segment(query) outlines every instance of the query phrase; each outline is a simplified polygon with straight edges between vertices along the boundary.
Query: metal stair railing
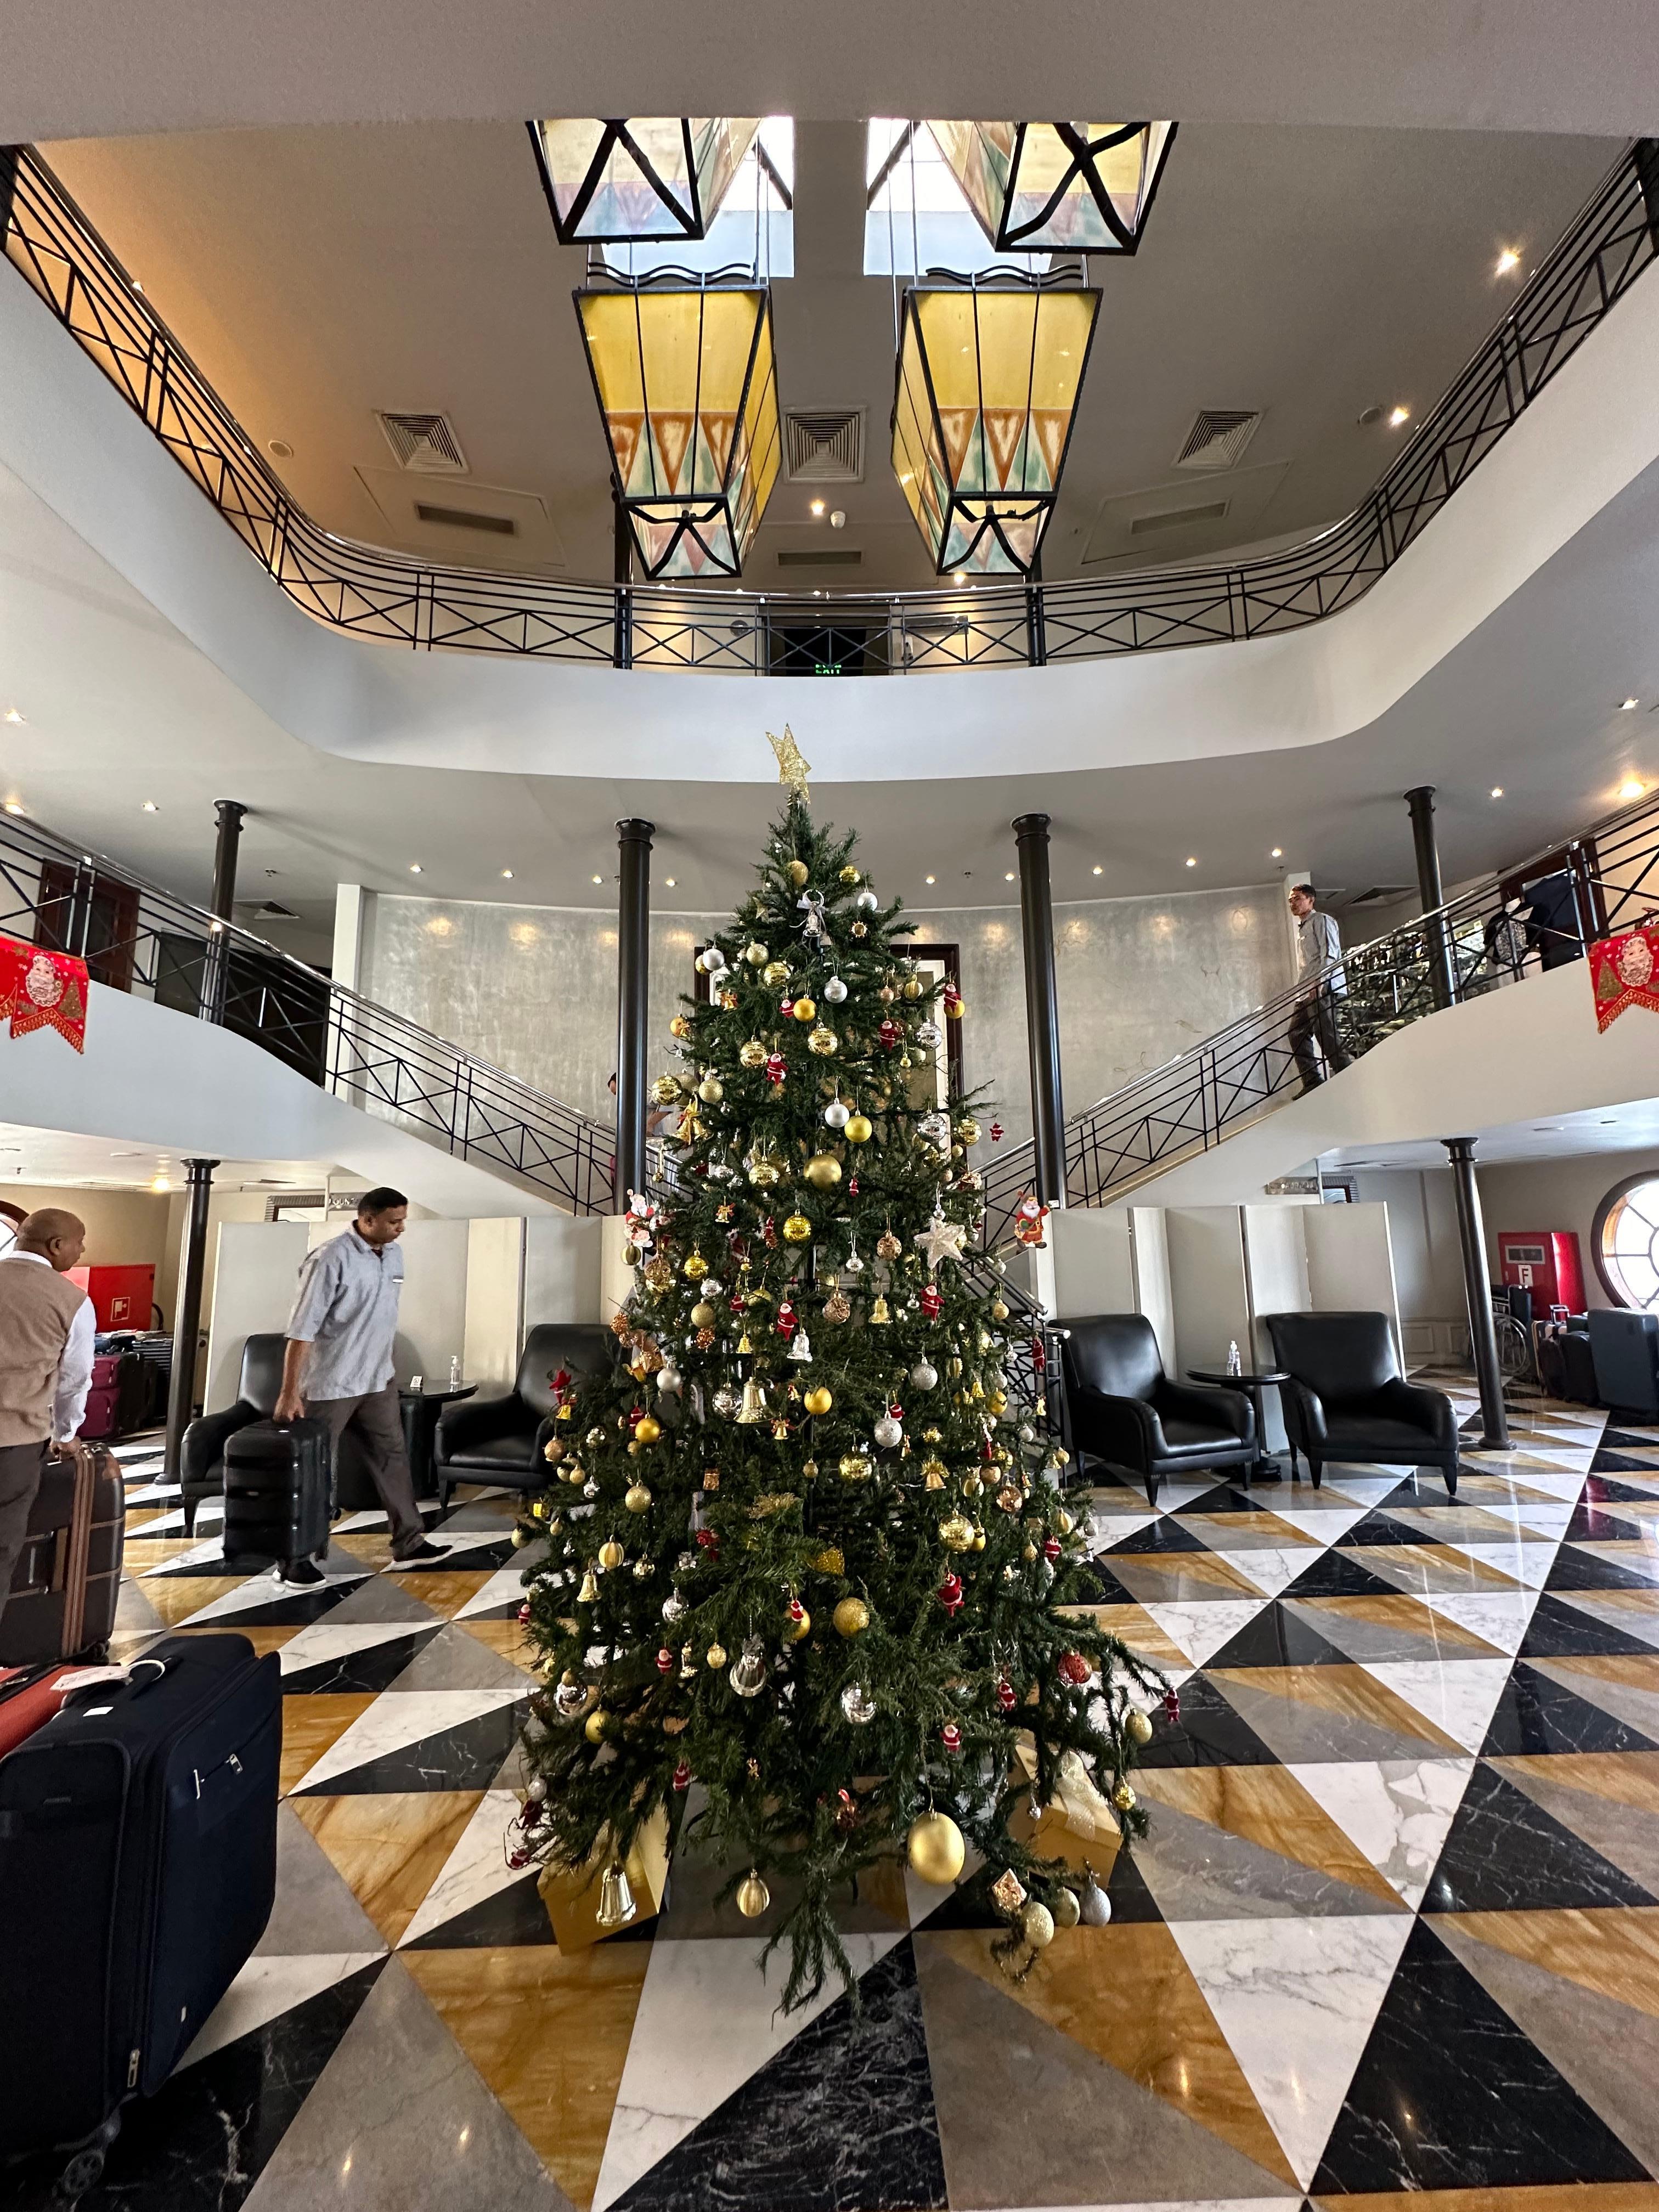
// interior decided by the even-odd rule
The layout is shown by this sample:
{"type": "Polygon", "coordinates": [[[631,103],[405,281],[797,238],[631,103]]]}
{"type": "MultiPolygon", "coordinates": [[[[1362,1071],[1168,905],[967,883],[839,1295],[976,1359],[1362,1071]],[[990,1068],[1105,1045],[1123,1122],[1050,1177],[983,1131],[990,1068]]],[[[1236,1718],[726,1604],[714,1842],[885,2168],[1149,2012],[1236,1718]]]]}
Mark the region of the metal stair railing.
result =
{"type": "MultiPolygon", "coordinates": [[[[1399,1030],[1451,1005],[1516,983],[1543,969],[1583,957],[1590,942],[1628,928],[1659,908],[1659,797],[1648,797],[1496,875],[1485,877],[1437,909],[1344,955],[1322,974],[1347,986],[1333,1007],[1344,1046],[1356,1060],[1399,1030]],[[1543,882],[1551,887],[1547,909],[1504,896],[1502,884],[1543,882]]],[[[1154,1176],[1207,1150],[1299,1093],[1300,1077],[1290,1039],[1291,1021],[1310,988],[1303,981],[1285,989],[1194,1047],[1067,1119],[1065,1134],[1067,1206],[1098,1206],[1122,1198],[1154,1176]]],[[[1018,1197],[1035,1184],[1034,1151],[1029,1140],[997,1159],[986,1176],[985,1244],[993,1249],[1006,1236],[1018,1197]]]]}
{"type": "Polygon", "coordinates": [[[0,814],[0,933],[85,958],[91,979],[223,1027],[248,1039],[308,1079],[373,1115],[390,1121],[456,1157],[510,1176],[562,1208],[578,1214],[610,1212],[614,1130],[310,968],[277,947],[21,817],[0,814]]]}
{"type": "Polygon", "coordinates": [[[1659,254],[1659,142],[1641,139],[1627,149],[1368,496],[1346,519],[1299,544],[1265,556],[1043,584],[1023,579],[906,593],[783,595],[668,584],[617,586],[443,566],[349,540],[321,527],[295,501],[200,370],[33,147],[0,147],[0,252],[138,414],[284,592],[312,618],[344,634],[421,651],[447,648],[604,665],[765,675],[885,675],[1115,656],[1281,634],[1354,605],[1395,562],[1659,254]]]}

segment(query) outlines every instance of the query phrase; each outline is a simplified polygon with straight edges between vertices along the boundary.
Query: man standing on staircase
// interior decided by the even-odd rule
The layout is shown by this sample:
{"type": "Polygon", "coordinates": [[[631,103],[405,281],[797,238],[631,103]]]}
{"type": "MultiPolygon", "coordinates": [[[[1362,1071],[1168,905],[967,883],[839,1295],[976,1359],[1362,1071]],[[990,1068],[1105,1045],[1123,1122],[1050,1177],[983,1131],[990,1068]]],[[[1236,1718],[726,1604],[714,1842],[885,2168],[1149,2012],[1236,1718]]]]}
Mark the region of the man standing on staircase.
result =
{"type": "MultiPolygon", "coordinates": [[[[407,1199],[399,1192],[382,1186],[364,1194],[350,1229],[311,1250],[301,1265],[298,1291],[287,1329],[283,1380],[274,1413],[278,1423],[310,1416],[327,1423],[337,1461],[340,1437],[352,1425],[374,1486],[389,1518],[393,1558],[399,1564],[444,1556],[424,1535],[403,1434],[392,1352],[404,1268],[396,1246],[407,1218],[407,1199]]],[[[288,1571],[289,1580],[320,1580],[316,1567],[304,1562],[288,1571]]]]}
{"type": "Polygon", "coordinates": [[[1342,945],[1335,918],[1317,909],[1315,886],[1304,883],[1291,889],[1288,902],[1297,928],[1299,996],[1288,1028],[1288,1041],[1300,1073],[1303,1096],[1325,1080],[1325,1072],[1338,1073],[1351,1065],[1351,1058],[1342,1041],[1337,1022],[1337,1000],[1347,996],[1346,979],[1340,963],[1342,945]],[[1327,1064],[1324,1071],[1320,1067],[1316,1040],[1327,1064]]]}
{"type": "Polygon", "coordinates": [[[68,1458],[84,1413],[94,1357],[94,1315],[85,1291],[68,1279],[68,1271],[79,1263],[86,1242],[85,1225],[63,1208],[41,1208],[24,1217],[9,1254],[0,1259],[0,1613],[3,1610],[46,1462],[52,1449],[68,1458]]]}

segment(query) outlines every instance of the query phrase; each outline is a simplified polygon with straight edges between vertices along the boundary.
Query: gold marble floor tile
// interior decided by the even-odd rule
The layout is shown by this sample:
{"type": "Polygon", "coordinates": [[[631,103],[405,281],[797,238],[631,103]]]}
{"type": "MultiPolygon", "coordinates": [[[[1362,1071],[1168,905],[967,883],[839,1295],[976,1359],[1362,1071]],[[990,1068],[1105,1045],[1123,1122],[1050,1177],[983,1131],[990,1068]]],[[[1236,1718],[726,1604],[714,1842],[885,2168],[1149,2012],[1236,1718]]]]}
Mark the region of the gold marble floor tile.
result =
{"type": "Polygon", "coordinates": [[[567,1958],[551,1946],[406,1951],[401,1958],[459,2045],[579,2212],[591,2207],[651,1951],[648,1943],[600,1944],[567,1958]]]}
{"type": "Polygon", "coordinates": [[[1227,1596],[1261,1597],[1261,1592],[1239,1571],[1218,1555],[1201,1552],[1115,1555],[1107,1561],[1111,1571],[1144,1602],[1174,1601],[1227,1596]]]}
{"type": "Polygon", "coordinates": [[[1567,1590],[1556,1593],[1563,1601],[1571,1604],[1588,1600],[1596,1615],[1610,1620],[1621,1614],[1627,1616],[1635,1632],[1642,1633],[1644,1626],[1659,1620],[1659,1585],[1641,1589],[1614,1589],[1583,1591],[1567,1590]]]}
{"type": "Polygon", "coordinates": [[[1505,1656],[1489,1642],[1437,1613],[1411,1595],[1394,1596],[1370,1595],[1297,1598],[1292,1601],[1299,1607],[1330,1616],[1334,1620],[1348,1619],[1398,1630],[1425,1639],[1449,1655],[1473,1658],[1505,1656]]]}
{"type": "Polygon", "coordinates": [[[1593,1753],[1513,1755],[1495,1758],[1488,1763],[1523,1784],[1528,1775],[1540,1782],[1569,1787],[1637,1809],[1659,1814],[1659,1751],[1593,1753]]]}
{"type": "Polygon", "coordinates": [[[538,1663],[536,1648],[526,1632],[514,1620],[466,1620],[457,1624],[462,1631],[496,1652],[499,1656],[531,1674],[538,1663]]]}
{"type": "MultiPolygon", "coordinates": [[[[1517,1580],[1484,1561],[1478,1561],[1449,1546],[1432,1544],[1364,1547],[1354,1554],[1387,1580],[1396,1580],[1410,1589],[1423,1589],[1439,1594],[1459,1591],[1514,1592],[1522,1588],[1517,1580]]],[[[1511,1529],[1505,1535],[1513,1539],[1511,1529]]]]}
{"type": "Polygon", "coordinates": [[[1134,1781],[1143,1799],[1154,1800],[1261,1847],[1342,1881],[1352,1888],[1377,1897],[1389,1910],[1403,1910],[1399,1895],[1285,1767],[1267,1765],[1137,1769],[1134,1781]]]}
{"type": "Polygon", "coordinates": [[[1463,1747],[1359,1666],[1330,1664],[1304,1667],[1208,1669],[1208,1678],[1227,1687],[1232,1686],[1376,1727],[1407,1739],[1420,1741],[1455,1756],[1468,1756],[1463,1747]]]}
{"type": "Polygon", "coordinates": [[[1659,1653],[1652,1654],[1595,1654],[1556,1656],[1547,1662],[1550,1666],[1654,1696],[1659,1696],[1659,1653]]]}
{"type": "Polygon", "coordinates": [[[1659,2018],[1659,1907],[1456,1913],[1436,1916],[1434,1926],[1460,1929],[1474,1939],[1649,2015],[1659,2018]]]}
{"type": "Polygon", "coordinates": [[[196,1549],[205,1540],[199,1536],[181,1534],[174,1537],[144,1537],[126,1541],[124,1549],[124,1565],[128,1577],[139,1575],[196,1549]]]}
{"type": "Polygon", "coordinates": [[[1141,1659],[1160,1667],[1188,1670],[1191,1663],[1152,1618],[1139,1605],[1115,1604],[1093,1607],[1069,1607],[1058,1608],[1066,1617],[1089,1620],[1103,1632],[1117,1637],[1141,1659]]]}
{"type": "Polygon", "coordinates": [[[284,1793],[295,1788],[307,1772],[357,1718],[376,1701],[374,1692],[334,1692],[288,1697],[283,1699],[283,1737],[279,1785],[284,1793]]]}
{"type": "Polygon", "coordinates": [[[404,1592],[446,1619],[451,1618],[472,1598],[490,1577],[490,1570],[467,1571],[432,1570],[387,1574],[384,1579],[400,1587],[404,1592]]]}
{"type": "Polygon", "coordinates": [[[1320,1549],[1320,1540],[1267,1510],[1254,1510],[1218,1515],[1182,1514],[1173,1516],[1180,1524],[1213,1550],[1224,1551],[1303,1547],[1320,1549]]]}
{"type": "MultiPolygon", "coordinates": [[[[168,1626],[175,1626],[205,1607],[240,1588],[247,1577],[240,1574],[226,1577],[149,1577],[143,1583],[143,1595],[168,1626]]],[[[236,1626],[233,1620],[216,1625],[222,1633],[236,1626]]]]}
{"type": "Polygon", "coordinates": [[[1410,2212],[1659,2212],[1659,2183],[1637,2182],[1413,2191],[1406,2195],[1389,2193],[1358,2193],[1310,2197],[1308,2202],[1320,2212],[1404,2212],[1407,2205],[1410,2212]]]}
{"type": "Polygon", "coordinates": [[[1267,2170],[1295,2185],[1284,2154],[1168,1928],[1156,1923],[1075,1929],[1042,1954],[1023,1984],[1012,1982],[990,1955],[993,1930],[920,1932],[916,1947],[935,1948],[1267,2170]]]}
{"type": "Polygon", "coordinates": [[[331,1540],[331,1547],[344,1552],[366,1565],[379,1567],[387,1565],[392,1559],[390,1532],[357,1531],[335,1534],[331,1540]]]}
{"type": "Polygon", "coordinates": [[[293,1800],[293,1807],[389,1944],[395,1947],[447,1860],[484,1794],[482,1790],[309,1795],[293,1800]]]}

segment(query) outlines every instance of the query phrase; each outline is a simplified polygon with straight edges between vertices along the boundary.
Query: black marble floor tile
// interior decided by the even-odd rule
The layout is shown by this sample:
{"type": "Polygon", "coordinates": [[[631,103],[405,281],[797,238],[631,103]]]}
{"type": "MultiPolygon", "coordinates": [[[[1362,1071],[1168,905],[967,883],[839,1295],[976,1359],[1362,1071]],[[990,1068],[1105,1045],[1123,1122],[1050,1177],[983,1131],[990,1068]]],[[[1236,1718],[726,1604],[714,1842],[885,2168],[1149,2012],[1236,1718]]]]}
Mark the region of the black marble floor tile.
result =
{"type": "Polygon", "coordinates": [[[1633,1571],[1616,1557],[1584,1550],[1571,1543],[1564,1543],[1556,1555],[1545,1586],[1547,1591],[1587,1591],[1627,1589],[1652,1589],[1656,1587],[1653,1577],[1633,1571]]]}
{"type": "Polygon", "coordinates": [[[1285,1597],[1400,1596],[1398,1586],[1385,1580],[1363,1564],[1363,1557],[1334,1547],[1316,1558],[1280,1595],[1285,1597]]]}
{"type": "Polygon", "coordinates": [[[1659,1449],[1659,1428],[1637,1429],[1609,1425],[1603,1431],[1597,1456],[1599,1461],[1602,1451],[1626,1449],[1659,1449]]]}
{"type": "MultiPolygon", "coordinates": [[[[1337,1541],[1342,1549],[1363,1548],[1367,1546],[1386,1546],[1419,1545],[1432,1540],[1416,1528],[1392,1518],[1386,1510],[1376,1507],[1345,1532],[1337,1541]]],[[[1416,1498],[1400,1498],[1396,1492],[1393,1503],[1419,1506],[1428,1502],[1416,1498]]]]}
{"type": "Polygon", "coordinates": [[[1118,1850],[1106,1887],[1114,1924],[1162,1923],[1164,1917],[1134,1858],[1132,1846],[1118,1850]]]}
{"type": "Polygon", "coordinates": [[[1568,1910],[1644,1905],[1656,1902],[1645,1891],[1490,1766],[1480,1763],[1473,1772],[1422,1904],[1425,1912],[1568,1910]]]}
{"type": "Polygon", "coordinates": [[[946,2204],[946,2189],[913,1944],[908,1938],[861,1978],[859,2018],[844,1996],[834,2002],[616,2201],[615,2212],[934,2212],[946,2204]]]}
{"type": "MultiPolygon", "coordinates": [[[[128,2106],[100,2183],[77,2200],[82,2212],[235,2212],[246,2198],[362,2005],[385,1963],[378,1960],[173,2077],[155,2098],[128,2106]]],[[[52,2187],[63,2160],[47,2159],[0,2176],[0,2212],[44,2212],[62,2203],[52,2187]]]]}
{"type": "Polygon", "coordinates": [[[296,1790],[294,1796],[378,1794],[426,1790],[460,1791],[489,1789],[516,1743],[523,1711],[520,1705],[505,1705],[461,1725],[397,1748],[344,1772],[332,1774],[314,1785],[296,1790]]]}
{"type": "MultiPolygon", "coordinates": [[[[1517,1656],[1522,1659],[1581,1656],[1595,1655],[1652,1655],[1653,1644],[1596,1619],[1548,1594],[1547,1590],[1539,1598],[1517,1656]]],[[[1598,1586],[1577,1584],[1580,1588],[1598,1586]]]]}
{"type": "Polygon", "coordinates": [[[430,1628],[372,1644],[283,1674],[284,1695],[313,1694],[329,1692],[379,1692],[389,1687],[421,1650],[436,1636],[443,1624],[434,1620],[430,1628]]]}
{"type": "Polygon", "coordinates": [[[1155,1718],[1153,1739],[1139,1754],[1139,1764],[1147,1767],[1216,1766],[1279,1764],[1282,1763],[1224,1698],[1220,1689],[1200,1673],[1190,1676],[1179,1688],[1179,1719],[1172,1722],[1160,1715],[1155,1718]]]}
{"type": "Polygon", "coordinates": [[[1132,1595],[1101,1559],[1078,1564],[1055,1588],[1056,1603],[1094,1605],[1136,1602],[1132,1595]]]}
{"type": "Polygon", "coordinates": [[[1580,1503],[1563,1532],[1563,1540],[1626,1541],[1640,1539],[1644,1533],[1641,1522],[1631,1516],[1622,1516],[1586,1503],[1580,1503]]]}
{"type": "Polygon", "coordinates": [[[538,1871],[533,1871],[400,1948],[410,1950],[428,1949],[443,1950],[551,1945],[556,1939],[538,1887],[538,1871]]]}
{"type": "Polygon", "coordinates": [[[1437,1937],[1421,1919],[1413,1928],[1311,2185],[1310,2195],[1571,2185],[1647,2180],[1644,2168],[1437,1937]]]}
{"type": "Polygon", "coordinates": [[[1376,1501],[1376,1510],[1386,1514],[1390,1506],[1418,1508],[1447,1504],[1448,1500],[1444,1482],[1437,1468],[1431,1474],[1408,1474],[1393,1490],[1376,1501]]]}
{"type": "MultiPolygon", "coordinates": [[[[330,1613],[359,1586],[356,1581],[342,1579],[274,1595],[269,1603],[252,1606],[198,1625],[230,1633],[258,1626],[305,1626],[330,1613]]],[[[142,1593],[144,1583],[141,1580],[137,1586],[142,1593]]]]}
{"type": "Polygon", "coordinates": [[[1103,1557],[1202,1552],[1209,1548],[1200,1538],[1167,1514],[1107,1548],[1103,1557]]]}
{"type": "Polygon", "coordinates": [[[1591,1504],[1616,1504],[1621,1503],[1653,1503],[1654,1492],[1629,1482],[1616,1480],[1616,1472],[1644,1474],[1650,1477],[1659,1474],[1659,1470],[1650,1463],[1631,1459],[1620,1460],[1617,1455],[1599,1455],[1583,1492],[1583,1502],[1591,1504]],[[1615,1472],[1605,1471],[1605,1463],[1610,1462],[1615,1472]]]}
{"type": "Polygon", "coordinates": [[[1659,1748],[1645,1736],[1522,1663],[1516,1665],[1500,1697],[1481,1749],[1482,1756],[1640,1751],[1659,1748]]]}
{"type": "Polygon", "coordinates": [[[1264,1608],[1206,1662],[1214,1668],[1280,1667],[1351,1663],[1348,1656],[1329,1643],[1317,1630],[1276,1601],[1264,1608]]]}
{"type": "MultiPolygon", "coordinates": [[[[1238,1483],[1223,1482],[1179,1508],[1182,1512],[1209,1515],[1237,1512],[1257,1511],[1270,1508],[1273,1500],[1252,1494],[1251,1490],[1238,1483]]],[[[1279,1486],[1269,1485],[1271,1490],[1279,1486]]]]}

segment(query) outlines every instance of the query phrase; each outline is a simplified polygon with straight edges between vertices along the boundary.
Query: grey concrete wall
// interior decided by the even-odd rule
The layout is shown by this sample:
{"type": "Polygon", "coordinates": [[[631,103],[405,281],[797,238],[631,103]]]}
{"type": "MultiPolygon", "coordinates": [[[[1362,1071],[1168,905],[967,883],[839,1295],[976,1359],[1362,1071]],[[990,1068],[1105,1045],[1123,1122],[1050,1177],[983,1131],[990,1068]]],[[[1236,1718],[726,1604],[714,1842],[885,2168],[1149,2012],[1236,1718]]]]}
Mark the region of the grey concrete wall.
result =
{"type": "MultiPolygon", "coordinates": [[[[600,1120],[612,1115],[605,1081],[616,1062],[616,919],[597,910],[443,902],[382,894],[365,922],[362,989],[368,995],[600,1120]]],[[[1054,910],[1066,1103],[1073,1111],[1188,1048],[1283,987],[1291,978],[1277,884],[1235,890],[1064,904],[1054,910]]],[[[1030,1102],[1019,913],[1014,906],[916,912],[917,939],[958,944],[963,967],[964,1073],[969,1087],[988,1086],[1011,1141],[1030,1134],[1030,1102]]],[[[652,920],[651,1066],[664,1064],[670,1020],[692,981],[694,950],[726,916],[657,912],[652,920]]]]}

